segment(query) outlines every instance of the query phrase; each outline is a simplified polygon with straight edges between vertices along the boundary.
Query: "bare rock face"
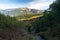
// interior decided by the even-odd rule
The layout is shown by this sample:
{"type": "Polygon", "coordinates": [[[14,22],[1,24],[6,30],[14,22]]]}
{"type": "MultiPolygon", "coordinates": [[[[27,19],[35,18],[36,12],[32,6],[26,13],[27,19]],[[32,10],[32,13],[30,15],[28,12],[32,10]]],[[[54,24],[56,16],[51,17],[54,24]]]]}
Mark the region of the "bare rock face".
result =
{"type": "Polygon", "coordinates": [[[0,40],[36,40],[36,37],[33,36],[27,33],[24,29],[20,28],[11,28],[3,30],[0,34],[0,40]]]}

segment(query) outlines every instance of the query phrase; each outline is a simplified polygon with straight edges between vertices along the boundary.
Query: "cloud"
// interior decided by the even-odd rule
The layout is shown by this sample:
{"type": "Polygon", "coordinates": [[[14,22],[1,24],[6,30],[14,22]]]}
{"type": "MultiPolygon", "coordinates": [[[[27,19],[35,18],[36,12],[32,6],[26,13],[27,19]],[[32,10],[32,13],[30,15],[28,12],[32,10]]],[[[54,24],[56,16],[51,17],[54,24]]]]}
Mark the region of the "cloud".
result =
{"type": "Polygon", "coordinates": [[[20,4],[0,4],[0,9],[5,9],[3,10],[13,8],[18,8],[25,7],[25,4],[24,6],[20,4]]]}
{"type": "Polygon", "coordinates": [[[49,8],[49,5],[54,1],[52,0],[34,0],[34,1],[29,3],[28,6],[29,4],[28,8],[39,9],[45,9],[49,8]]]}
{"type": "MultiPolygon", "coordinates": [[[[25,7],[35,9],[40,9],[41,10],[49,8],[49,5],[54,1],[52,0],[34,0],[27,3],[24,3],[24,4],[20,2],[13,0],[15,1],[9,0],[0,0],[0,9],[5,9],[14,8],[18,8],[25,7]],[[14,3],[15,2],[17,3],[14,3]]],[[[24,2],[24,1],[23,0],[23,2],[24,2]]]]}

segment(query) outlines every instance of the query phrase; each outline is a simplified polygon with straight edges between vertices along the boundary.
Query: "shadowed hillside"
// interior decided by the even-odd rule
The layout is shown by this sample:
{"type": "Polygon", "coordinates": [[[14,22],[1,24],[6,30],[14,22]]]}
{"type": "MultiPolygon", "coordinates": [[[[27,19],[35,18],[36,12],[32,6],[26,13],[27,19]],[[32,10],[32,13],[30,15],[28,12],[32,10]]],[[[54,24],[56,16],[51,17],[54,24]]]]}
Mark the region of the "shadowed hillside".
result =
{"type": "MultiPolygon", "coordinates": [[[[17,21],[14,17],[6,16],[2,14],[0,14],[0,40],[38,40],[37,36],[38,37],[36,34],[35,36],[33,35],[28,32],[27,31],[24,27],[25,27],[25,25],[23,21],[17,21]]],[[[38,38],[41,39],[43,38],[38,38]]]]}

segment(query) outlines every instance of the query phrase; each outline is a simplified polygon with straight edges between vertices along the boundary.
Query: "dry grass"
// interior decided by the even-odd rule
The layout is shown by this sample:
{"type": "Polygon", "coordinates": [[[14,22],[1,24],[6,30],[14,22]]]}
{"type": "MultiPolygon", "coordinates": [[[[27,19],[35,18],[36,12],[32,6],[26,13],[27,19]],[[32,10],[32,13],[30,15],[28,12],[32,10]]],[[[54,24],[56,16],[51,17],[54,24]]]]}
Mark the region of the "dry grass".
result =
{"type": "Polygon", "coordinates": [[[38,18],[43,16],[43,14],[41,15],[36,15],[29,18],[23,18],[21,19],[17,18],[18,21],[25,20],[30,20],[38,18]]]}

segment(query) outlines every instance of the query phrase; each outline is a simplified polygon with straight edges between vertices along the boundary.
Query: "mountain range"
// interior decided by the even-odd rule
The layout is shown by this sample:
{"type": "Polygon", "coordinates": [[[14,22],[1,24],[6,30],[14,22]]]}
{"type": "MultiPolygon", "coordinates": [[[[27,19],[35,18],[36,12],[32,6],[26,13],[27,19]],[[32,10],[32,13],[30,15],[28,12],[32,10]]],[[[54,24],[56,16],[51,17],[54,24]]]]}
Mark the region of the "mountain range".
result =
{"type": "Polygon", "coordinates": [[[1,13],[7,15],[12,16],[16,16],[24,14],[41,14],[42,12],[40,10],[36,9],[24,8],[15,8],[13,9],[12,7],[12,9],[0,10],[1,13]]]}

